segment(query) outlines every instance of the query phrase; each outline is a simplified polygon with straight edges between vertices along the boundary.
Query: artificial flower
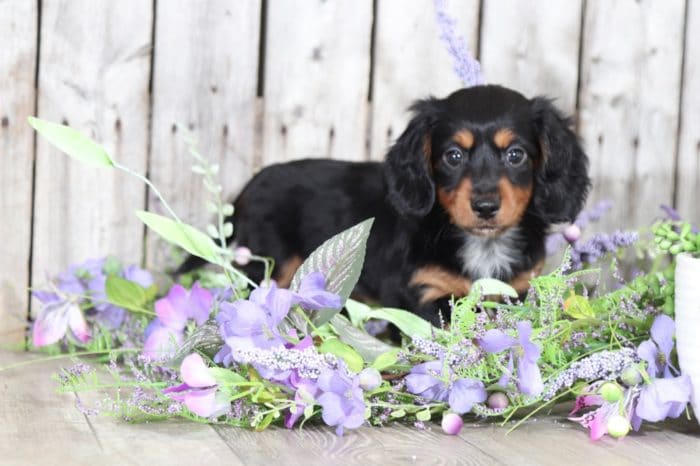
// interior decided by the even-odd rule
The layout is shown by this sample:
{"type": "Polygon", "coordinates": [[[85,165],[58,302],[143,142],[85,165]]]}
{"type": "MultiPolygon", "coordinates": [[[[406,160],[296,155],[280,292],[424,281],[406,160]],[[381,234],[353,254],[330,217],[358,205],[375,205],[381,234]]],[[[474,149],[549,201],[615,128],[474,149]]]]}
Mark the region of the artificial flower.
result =
{"type": "Polygon", "coordinates": [[[143,352],[144,356],[152,358],[164,356],[173,353],[179,344],[183,341],[185,328],[189,320],[194,320],[197,325],[202,325],[207,319],[210,313],[213,298],[210,291],[201,287],[196,282],[189,292],[180,285],[176,285],[171,288],[167,296],[156,301],[155,308],[157,317],[151,322],[146,330],[146,339],[143,352]]]}
{"type": "Polygon", "coordinates": [[[406,376],[406,387],[409,392],[432,400],[446,402],[455,413],[462,414],[471,411],[474,404],[483,402],[488,398],[483,382],[475,379],[465,378],[457,379],[449,368],[445,369],[443,361],[437,360],[423,363],[413,367],[410,374],[406,376]]]}
{"type": "Polygon", "coordinates": [[[185,404],[189,410],[202,417],[214,417],[226,413],[230,408],[230,402],[224,393],[218,391],[218,385],[199,353],[193,353],[183,359],[180,368],[180,377],[184,384],[164,389],[164,393],[169,394],[172,398],[185,404]]]}
{"type": "Polygon", "coordinates": [[[539,395],[544,389],[540,370],[537,364],[541,351],[539,347],[531,341],[532,325],[530,321],[521,321],[516,324],[518,335],[516,339],[497,329],[488,330],[479,341],[481,348],[488,353],[498,353],[507,349],[511,350],[509,361],[509,369],[501,380],[502,385],[510,376],[513,358],[517,356],[518,364],[518,376],[517,385],[519,390],[524,394],[534,396],[539,395]]]}
{"type": "Polygon", "coordinates": [[[317,386],[321,394],[316,398],[322,409],[322,419],[328,426],[337,426],[336,433],[342,435],[345,428],[353,429],[359,427],[364,423],[366,407],[362,390],[359,386],[359,376],[350,377],[341,370],[326,370],[318,377],[317,386]]]}
{"type": "Polygon", "coordinates": [[[79,342],[86,343],[90,338],[90,333],[84,315],[77,302],[73,300],[64,300],[57,297],[56,300],[46,302],[40,310],[34,323],[32,332],[33,344],[38,347],[48,345],[56,342],[66,335],[69,328],[72,332],[72,334],[79,342]]]}

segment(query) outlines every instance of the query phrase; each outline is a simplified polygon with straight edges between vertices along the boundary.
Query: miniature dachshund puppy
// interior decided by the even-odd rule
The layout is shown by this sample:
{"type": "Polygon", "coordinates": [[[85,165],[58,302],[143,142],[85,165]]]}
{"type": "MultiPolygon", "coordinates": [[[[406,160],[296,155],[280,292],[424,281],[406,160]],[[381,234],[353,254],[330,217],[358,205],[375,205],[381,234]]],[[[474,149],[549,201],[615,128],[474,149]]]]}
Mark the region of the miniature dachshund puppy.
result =
{"type": "MultiPolygon", "coordinates": [[[[467,295],[474,280],[488,276],[510,283],[520,294],[527,292],[529,280],[540,272],[545,255],[545,237],[551,224],[572,221],[582,208],[589,190],[588,159],[565,117],[545,98],[528,99],[513,90],[492,85],[461,89],[443,99],[429,98],[412,104],[413,116],[404,132],[389,150],[384,161],[360,163],[325,160],[301,160],[269,166],[253,177],[235,201],[234,230],[236,244],[273,258],[277,266],[274,277],[283,286],[288,285],[296,269],[308,255],[326,239],[370,217],[375,218],[367,246],[365,263],[353,296],[366,300],[411,311],[436,324],[449,317],[449,299],[467,295]]],[[[250,264],[245,271],[258,282],[264,273],[260,264],[250,264]]],[[[192,268],[192,260],[183,267],[192,268]]]]}

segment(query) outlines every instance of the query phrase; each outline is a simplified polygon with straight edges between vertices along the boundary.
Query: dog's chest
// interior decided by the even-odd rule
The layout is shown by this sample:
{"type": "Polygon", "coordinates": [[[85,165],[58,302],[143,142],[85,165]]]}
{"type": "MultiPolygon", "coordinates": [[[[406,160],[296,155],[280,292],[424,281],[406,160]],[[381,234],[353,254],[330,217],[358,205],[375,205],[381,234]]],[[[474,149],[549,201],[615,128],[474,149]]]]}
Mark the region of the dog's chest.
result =
{"type": "Polygon", "coordinates": [[[499,236],[492,238],[469,235],[465,236],[464,243],[458,254],[462,262],[462,271],[474,280],[487,277],[492,278],[507,279],[511,278],[513,266],[523,261],[524,239],[518,228],[512,228],[499,236]]]}

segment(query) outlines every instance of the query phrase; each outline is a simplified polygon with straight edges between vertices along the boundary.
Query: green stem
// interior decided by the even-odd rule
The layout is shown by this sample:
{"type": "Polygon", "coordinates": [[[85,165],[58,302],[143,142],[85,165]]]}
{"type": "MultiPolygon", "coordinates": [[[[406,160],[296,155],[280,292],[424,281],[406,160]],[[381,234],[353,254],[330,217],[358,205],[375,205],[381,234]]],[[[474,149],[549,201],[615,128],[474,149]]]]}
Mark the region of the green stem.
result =
{"type": "Polygon", "coordinates": [[[114,167],[123,171],[141,180],[154,192],[170,215],[175,220],[179,223],[183,223],[176,214],[159,191],[151,182],[148,178],[133,170],[114,161],[114,167]]]}
{"type": "Polygon", "coordinates": [[[142,351],[142,348],[127,348],[123,349],[114,349],[98,351],[89,351],[66,354],[62,354],[20,362],[8,365],[9,366],[0,367],[0,372],[33,364],[47,362],[54,360],[76,357],[108,354],[115,353],[125,353],[142,351]]]}

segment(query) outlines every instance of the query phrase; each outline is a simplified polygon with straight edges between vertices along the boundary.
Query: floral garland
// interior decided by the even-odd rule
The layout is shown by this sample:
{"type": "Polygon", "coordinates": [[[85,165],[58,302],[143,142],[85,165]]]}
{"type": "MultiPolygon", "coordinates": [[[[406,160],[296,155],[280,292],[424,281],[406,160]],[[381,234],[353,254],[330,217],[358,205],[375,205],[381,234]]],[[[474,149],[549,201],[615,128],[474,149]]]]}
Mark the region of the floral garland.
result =
{"type": "MultiPolygon", "coordinates": [[[[493,279],[477,280],[468,296],[452,301],[451,320],[440,329],[401,309],[371,308],[348,298],[361,270],[371,219],[333,237],[317,249],[301,266],[288,289],[279,288],[270,279],[271,263],[244,248],[229,250],[225,244],[234,227],[223,220],[233,213],[233,206],[221,200],[216,167],[208,164],[189,141],[194,173],[201,175],[213,199],[208,205],[218,221],[206,233],[182,222],[149,180],[116,162],[103,147],[65,126],[30,118],[30,124],[53,145],[81,161],[122,170],[143,180],[160,199],[170,216],[138,211],[138,218],[166,241],[219,267],[217,272],[200,272],[180,278],[180,284],[156,279],[147,271],[110,257],[72,266],[32,295],[42,303],[32,330],[33,346],[49,352],[98,356],[92,366],[82,362],[61,371],[57,378],[62,391],[95,390],[105,386],[102,379],[110,377],[109,387],[119,387],[119,394],[90,407],[79,405],[84,414],[114,413],[129,421],[159,420],[178,417],[263,430],[270,425],[296,426],[319,419],[342,435],[346,429],[404,421],[422,429],[430,420],[441,420],[444,432],[456,435],[465,419],[496,418],[505,423],[517,416],[521,421],[556,402],[574,401],[570,419],[589,429],[591,438],[622,437],[642,424],[680,416],[690,400],[691,381],[674,366],[674,256],[682,251],[700,254],[700,235],[671,209],[664,207],[669,220],[659,222],[650,230],[597,234],[584,241],[582,231],[612,207],[602,202],[547,239],[547,252],[565,251],[560,268],[534,279],[524,301],[506,284],[493,279]],[[617,261],[633,246],[643,272],[626,281],[617,261]],[[234,267],[254,260],[264,262],[267,279],[256,285],[234,267]],[[388,324],[397,328],[402,338],[402,346],[393,346],[380,337],[388,324]],[[616,281],[616,288],[607,292],[603,283],[616,281]]],[[[480,67],[468,51],[463,39],[455,36],[455,22],[446,13],[446,1],[436,0],[437,21],[457,72],[467,86],[482,83],[480,67]]]]}
{"type": "MultiPolygon", "coordinates": [[[[421,428],[429,421],[441,419],[446,433],[457,433],[464,419],[492,417],[506,422],[517,416],[521,421],[558,401],[575,400],[570,419],[590,429],[592,438],[625,435],[642,424],[679,416],[689,404],[691,380],[676,369],[673,336],[673,257],[680,252],[700,253],[700,238],[691,225],[672,219],[656,223],[651,239],[645,231],[598,234],[584,241],[582,231],[611,207],[604,202],[581,214],[571,226],[553,235],[547,243],[566,249],[561,267],[532,281],[526,300],[520,302],[511,286],[493,279],[477,280],[468,296],[453,301],[450,324],[438,329],[413,314],[397,309],[375,309],[347,298],[359,276],[372,220],[365,221],[323,243],[301,266],[288,289],[279,288],[268,278],[261,285],[252,284],[230,264],[262,259],[245,250],[224,249],[231,228],[222,222],[206,234],[176,219],[140,211],[139,218],[164,239],[220,267],[218,272],[200,272],[161,287],[149,272],[135,266],[124,266],[113,256],[72,266],[33,294],[42,304],[32,329],[33,345],[51,352],[102,355],[93,367],[83,362],[62,371],[57,378],[63,391],[95,390],[106,376],[114,379],[108,385],[121,388],[119,396],[91,407],[81,406],[86,414],[111,413],[132,421],[178,417],[262,429],[272,424],[290,427],[318,419],[342,433],[360,426],[407,422],[421,428]],[[634,244],[648,271],[624,282],[617,261],[634,244]],[[399,329],[404,343],[398,348],[372,334],[389,324],[399,329]],[[604,269],[619,283],[613,291],[605,291],[604,269]]],[[[120,169],[102,147],[67,127],[31,118],[36,131],[72,156],[120,169]]],[[[230,210],[211,179],[214,169],[195,152],[195,172],[203,175],[220,219],[230,210]]]]}

